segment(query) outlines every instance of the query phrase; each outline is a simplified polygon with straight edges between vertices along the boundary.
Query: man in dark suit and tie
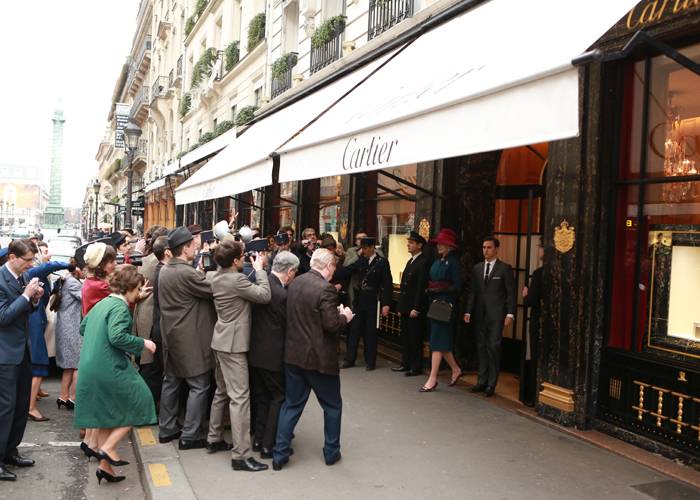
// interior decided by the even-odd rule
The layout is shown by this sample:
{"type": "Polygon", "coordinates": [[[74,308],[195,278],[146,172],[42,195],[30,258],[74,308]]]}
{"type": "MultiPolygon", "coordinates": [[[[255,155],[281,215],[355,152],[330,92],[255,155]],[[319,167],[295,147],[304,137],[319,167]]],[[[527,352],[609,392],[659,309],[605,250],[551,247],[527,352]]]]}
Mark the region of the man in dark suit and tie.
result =
{"type": "Polygon", "coordinates": [[[407,247],[411,257],[407,263],[401,276],[400,293],[398,304],[398,312],[401,318],[402,362],[400,366],[391,369],[396,372],[405,372],[405,376],[416,376],[422,374],[421,365],[422,357],[423,335],[425,328],[425,314],[427,306],[427,299],[426,292],[430,266],[431,264],[427,256],[422,253],[426,240],[415,231],[411,231],[408,238],[407,247]]]}
{"type": "Polygon", "coordinates": [[[28,282],[24,273],[32,266],[35,254],[34,245],[28,240],[13,240],[9,245],[7,262],[0,270],[0,460],[0,481],[16,481],[16,475],[7,469],[6,465],[25,467],[34,465],[34,461],[20,456],[17,448],[21,441],[25,430],[29,408],[31,384],[31,360],[28,330],[28,318],[45,291],[37,277],[28,282]]]}
{"type": "Polygon", "coordinates": [[[488,237],[483,240],[482,250],[485,260],[475,265],[471,274],[470,289],[464,316],[464,322],[473,324],[476,335],[479,370],[477,384],[470,390],[473,392],[484,392],[487,397],[492,396],[495,390],[499,369],[503,328],[513,323],[516,307],[516,287],[511,266],[498,259],[499,240],[494,237],[488,237]]]}

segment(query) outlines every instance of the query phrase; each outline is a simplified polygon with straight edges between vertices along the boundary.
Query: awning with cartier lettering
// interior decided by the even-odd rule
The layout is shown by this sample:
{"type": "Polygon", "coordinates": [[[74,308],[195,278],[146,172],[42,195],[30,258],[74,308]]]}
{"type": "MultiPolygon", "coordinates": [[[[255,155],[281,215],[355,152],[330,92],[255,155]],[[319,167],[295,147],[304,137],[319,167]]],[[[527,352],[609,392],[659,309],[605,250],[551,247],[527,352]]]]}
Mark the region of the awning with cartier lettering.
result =
{"type": "Polygon", "coordinates": [[[392,52],[370,63],[299,101],[254,124],[238,137],[232,138],[230,144],[211,159],[180,186],[176,191],[176,203],[179,205],[234,195],[272,184],[272,172],[273,164],[270,155],[292,136],[349,93],[392,56],[392,52]]]}
{"type": "Polygon", "coordinates": [[[554,0],[491,0],[426,33],[407,46],[353,92],[280,149],[280,182],[360,172],[573,137],[579,133],[579,73],[570,61],[583,52],[635,6],[637,0],[591,0],[587,2],[554,0]]]}

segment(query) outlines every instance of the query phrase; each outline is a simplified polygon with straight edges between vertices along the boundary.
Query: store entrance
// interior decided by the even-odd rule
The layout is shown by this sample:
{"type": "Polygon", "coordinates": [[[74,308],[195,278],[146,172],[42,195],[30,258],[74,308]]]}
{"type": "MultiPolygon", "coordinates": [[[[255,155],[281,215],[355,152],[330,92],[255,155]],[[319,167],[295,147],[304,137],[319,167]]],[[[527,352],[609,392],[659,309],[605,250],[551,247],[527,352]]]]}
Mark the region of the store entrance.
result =
{"type": "Polygon", "coordinates": [[[504,150],[500,159],[496,179],[496,191],[494,207],[494,235],[500,242],[499,259],[511,265],[516,278],[516,300],[517,306],[515,322],[504,329],[502,345],[501,374],[496,392],[502,396],[515,401],[533,401],[532,391],[528,391],[528,385],[536,383],[532,376],[534,344],[530,340],[530,309],[524,305],[523,289],[529,282],[533,271],[541,266],[539,254],[545,187],[543,182],[548,150],[546,143],[504,150]]]}

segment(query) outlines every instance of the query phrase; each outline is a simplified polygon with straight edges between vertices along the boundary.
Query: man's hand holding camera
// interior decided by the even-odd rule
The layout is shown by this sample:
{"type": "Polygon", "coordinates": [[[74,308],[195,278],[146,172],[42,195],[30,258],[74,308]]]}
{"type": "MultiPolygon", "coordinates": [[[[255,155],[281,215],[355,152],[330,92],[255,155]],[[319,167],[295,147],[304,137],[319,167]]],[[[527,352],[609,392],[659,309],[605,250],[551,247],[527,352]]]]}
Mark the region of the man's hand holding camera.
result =
{"type": "Polygon", "coordinates": [[[26,285],[23,294],[28,300],[34,304],[37,304],[43,295],[44,291],[43,285],[36,276],[26,285]]]}
{"type": "Polygon", "coordinates": [[[250,255],[250,259],[252,266],[255,271],[259,271],[264,270],[267,260],[266,256],[262,253],[255,252],[250,255]]]}

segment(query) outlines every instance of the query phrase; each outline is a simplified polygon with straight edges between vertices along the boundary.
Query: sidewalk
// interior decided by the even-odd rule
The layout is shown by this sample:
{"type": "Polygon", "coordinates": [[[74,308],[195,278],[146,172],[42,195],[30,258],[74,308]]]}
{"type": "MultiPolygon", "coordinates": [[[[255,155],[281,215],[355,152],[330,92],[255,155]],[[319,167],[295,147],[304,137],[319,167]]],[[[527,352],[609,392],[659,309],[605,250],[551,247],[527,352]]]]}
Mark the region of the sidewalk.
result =
{"type": "Polygon", "coordinates": [[[232,496],[249,499],[331,498],[433,499],[452,498],[585,499],[700,498],[700,491],[624,458],[466,392],[464,387],[448,388],[443,378],[437,392],[422,394],[417,391],[424,379],[420,377],[410,378],[391,372],[381,360],[376,371],[366,373],[362,367],[341,371],[341,380],[344,405],[342,437],[342,461],[330,468],[324,464],[321,450],[323,442],[322,413],[315,398],[311,398],[295,432],[295,454],[281,472],[244,473],[231,471],[229,453],[208,455],[202,450],[178,451],[175,444],[157,445],[157,429],[139,431],[139,439],[135,439],[137,453],[143,460],[147,497],[156,499],[170,498],[228,499],[232,496]]]}

